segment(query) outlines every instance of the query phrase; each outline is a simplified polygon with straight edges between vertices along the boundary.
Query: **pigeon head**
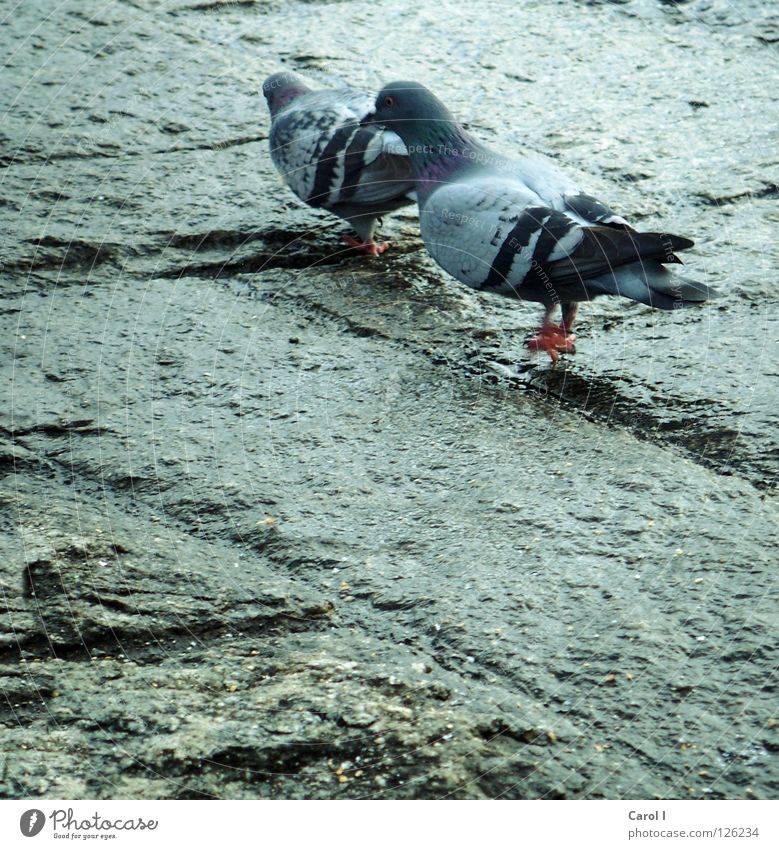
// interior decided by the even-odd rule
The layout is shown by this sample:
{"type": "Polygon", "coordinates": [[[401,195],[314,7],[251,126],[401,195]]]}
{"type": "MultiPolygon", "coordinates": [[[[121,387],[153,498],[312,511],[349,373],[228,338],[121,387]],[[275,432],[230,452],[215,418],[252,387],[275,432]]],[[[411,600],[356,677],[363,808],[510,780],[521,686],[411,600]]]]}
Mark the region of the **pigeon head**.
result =
{"type": "Polygon", "coordinates": [[[378,95],[375,104],[375,111],[365,120],[379,124],[396,133],[405,144],[417,184],[417,193],[421,204],[434,187],[451,178],[463,168],[472,168],[477,160],[476,153],[482,149],[480,143],[470,136],[442,102],[429,90],[417,82],[395,82],[384,87],[378,95]]]}
{"type": "Polygon", "coordinates": [[[392,129],[408,144],[422,144],[431,142],[449,134],[451,130],[461,129],[445,105],[431,92],[421,84],[411,81],[401,81],[386,85],[377,96],[374,112],[371,117],[372,121],[392,129]]]}
{"type": "Polygon", "coordinates": [[[262,88],[271,116],[275,116],[280,110],[301,95],[311,91],[296,74],[286,71],[273,74],[264,81],[262,88]]]}

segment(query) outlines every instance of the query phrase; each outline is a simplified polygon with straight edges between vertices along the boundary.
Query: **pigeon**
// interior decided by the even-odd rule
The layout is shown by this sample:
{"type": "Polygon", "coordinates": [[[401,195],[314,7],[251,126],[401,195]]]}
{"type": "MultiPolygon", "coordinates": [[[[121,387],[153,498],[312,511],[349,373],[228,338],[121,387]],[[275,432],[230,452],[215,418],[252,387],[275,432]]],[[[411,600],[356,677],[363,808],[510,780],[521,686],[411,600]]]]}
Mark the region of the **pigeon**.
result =
{"type": "Polygon", "coordinates": [[[390,245],[374,241],[376,226],[382,215],[414,202],[414,180],[405,146],[397,135],[376,124],[363,126],[361,122],[373,108],[376,93],[346,87],[313,91],[299,77],[289,72],[272,74],[263,84],[263,91],[271,114],[270,151],[275,166],[294,193],[312,207],[326,209],[350,223],[360,238],[344,235],[343,240],[351,247],[373,256],[383,253],[390,245]]]}
{"type": "Polygon", "coordinates": [[[430,255],[447,273],[474,289],[543,304],[546,309],[541,327],[527,343],[531,350],[547,352],[555,364],[559,353],[575,353],[575,337],[571,332],[579,302],[601,295],[620,295],[665,311],[699,303],[716,294],[708,286],[673,275],[666,265],[681,263],[676,254],[693,246],[693,240],[667,233],[638,232],[610,207],[583,191],[552,164],[539,158],[510,159],[490,150],[468,133],[434,94],[417,82],[395,82],[384,87],[377,97],[374,111],[367,119],[397,133],[406,145],[415,177],[422,238],[430,255]],[[562,311],[559,325],[551,319],[558,304],[562,311]]]}

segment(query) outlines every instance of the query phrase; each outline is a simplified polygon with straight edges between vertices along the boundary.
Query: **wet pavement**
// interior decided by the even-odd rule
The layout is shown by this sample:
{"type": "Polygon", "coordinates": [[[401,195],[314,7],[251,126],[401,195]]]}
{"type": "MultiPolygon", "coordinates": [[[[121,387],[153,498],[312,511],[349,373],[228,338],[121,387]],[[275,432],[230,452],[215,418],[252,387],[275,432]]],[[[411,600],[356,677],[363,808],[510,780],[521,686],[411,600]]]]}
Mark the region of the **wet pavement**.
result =
{"type": "Polygon", "coordinates": [[[0,111],[0,200],[4,402],[0,422],[2,525],[0,532],[0,795],[62,798],[441,798],[772,798],[777,796],[777,376],[779,24],[768,3],[559,2],[461,4],[357,3],[111,2],[100,8],[73,0],[46,14],[25,3],[0,28],[7,60],[0,111]],[[576,353],[555,366],[523,349],[539,308],[468,291],[437,268],[420,246],[413,207],[384,221],[393,249],[378,260],[356,257],[339,244],[342,223],[302,205],[280,183],[269,160],[262,79],[285,66],[325,84],[340,79],[371,87],[396,78],[416,78],[434,88],[478,135],[499,150],[544,152],[633,221],[693,237],[686,273],[719,289],[722,297],[700,309],[668,314],[612,298],[582,306],[576,353]]]}

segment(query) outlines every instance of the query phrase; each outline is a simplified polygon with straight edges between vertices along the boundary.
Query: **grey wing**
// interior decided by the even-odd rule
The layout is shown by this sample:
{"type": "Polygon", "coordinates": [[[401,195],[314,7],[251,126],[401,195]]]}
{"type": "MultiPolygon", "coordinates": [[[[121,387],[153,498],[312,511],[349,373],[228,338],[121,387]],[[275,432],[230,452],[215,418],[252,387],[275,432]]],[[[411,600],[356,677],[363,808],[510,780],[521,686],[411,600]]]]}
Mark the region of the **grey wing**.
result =
{"type": "Polygon", "coordinates": [[[475,181],[446,183],[434,191],[423,205],[420,214],[421,232],[428,251],[445,270],[470,287],[509,295],[516,294],[516,289],[530,269],[544,223],[552,211],[544,206],[536,194],[521,184],[507,183],[498,176],[475,181]]]}
{"type": "Polygon", "coordinates": [[[410,161],[404,144],[396,134],[379,126],[358,127],[350,138],[344,153],[343,177],[337,189],[337,202],[363,205],[371,207],[399,198],[412,192],[415,184],[410,161]]]}
{"type": "Polygon", "coordinates": [[[669,261],[668,256],[691,245],[689,240],[667,234],[641,233],[622,227],[598,225],[584,226],[567,214],[548,206],[526,186],[506,182],[496,177],[475,182],[452,182],[434,191],[423,206],[420,218],[423,238],[431,255],[450,274],[473,288],[548,304],[584,299],[604,289],[594,279],[637,261],[669,261]]]}
{"type": "Polygon", "coordinates": [[[313,206],[329,208],[342,204],[374,206],[399,197],[413,190],[413,178],[407,153],[399,137],[378,126],[361,126],[360,121],[373,109],[373,97],[366,92],[351,89],[311,92],[297,99],[277,116],[271,129],[270,140],[272,160],[289,186],[300,198],[313,206]]]}
{"type": "Polygon", "coordinates": [[[581,225],[589,226],[598,224],[624,228],[629,226],[626,220],[605,204],[593,196],[584,192],[552,163],[540,158],[526,157],[516,162],[515,174],[526,185],[533,190],[546,205],[552,209],[563,213],[581,225]]]}
{"type": "Polygon", "coordinates": [[[626,220],[612,209],[591,195],[580,191],[564,194],[561,209],[584,226],[597,224],[607,226],[632,229],[626,220]]]}
{"type": "Polygon", "coordinates": [[[666,233],[638,233],[610,207],[581,190],[552,164],[538,159],[509,160],[496,157],[478,180],[456,181],[436,190],[423,208],[420,220],[427,248],[443,268],[469,286],[507,296],[513,296],[550,305],[584,300],[598,294],[620,294],[664,309],[701,301],[715,294],[705,285],[671,276],[663,264],[680,262],[675,253],[693,246],[691,240],[666,233]]]}
{"type": "Polygon", "coordinates": [[[328,142],[334,121],[334,116],[328,112],[315,114],[302,109],[296,101],[292,106],[279,114],[272,125],[269,137],[271,157],[276,168],[292,191],[305,202],[313,192],[316,179],[317,165],[328,142]]]}
{"type": "Polygon", "coordinates": [[[517,294],[523,298],[548,304],[588,299],[592,295],[607,291],[596,278],[612,275],[615,270],[637,262],[648,265],[671,261],[675,251],[691,247],[693,243],[683,237],[657,233],[639,233],[629,228],[611,225],[583,226],[566,213],[543,206],[531,206],[523,210],[495,258],[483,287],[504,294],[517,294]],[[514,255],[518,248],[520,252],[520,263],[514,255]]]}

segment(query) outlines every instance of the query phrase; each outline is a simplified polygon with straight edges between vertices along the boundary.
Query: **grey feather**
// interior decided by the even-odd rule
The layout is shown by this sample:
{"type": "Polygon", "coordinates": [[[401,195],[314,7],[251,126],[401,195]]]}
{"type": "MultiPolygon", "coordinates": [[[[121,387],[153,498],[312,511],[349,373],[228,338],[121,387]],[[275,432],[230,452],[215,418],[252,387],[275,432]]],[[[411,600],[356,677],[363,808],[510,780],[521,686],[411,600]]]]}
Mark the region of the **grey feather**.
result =
{"type": "Polygon", "coordinates": [[[372,109],[375,96],[369,92],[347,87],[315,91],[308,88],[295,74],[282,73],[270,76],[263,85],[272,120],[269,137],[271,157],[276,168],[292,191],[303,201],[314,207],[326,209],[350,222],[364,241],[372,241],[377,219],[383,215],[414,202],[414,181],[405,145],[396,134],[378,125],[363,126],[361,122],[372,109]]]}

